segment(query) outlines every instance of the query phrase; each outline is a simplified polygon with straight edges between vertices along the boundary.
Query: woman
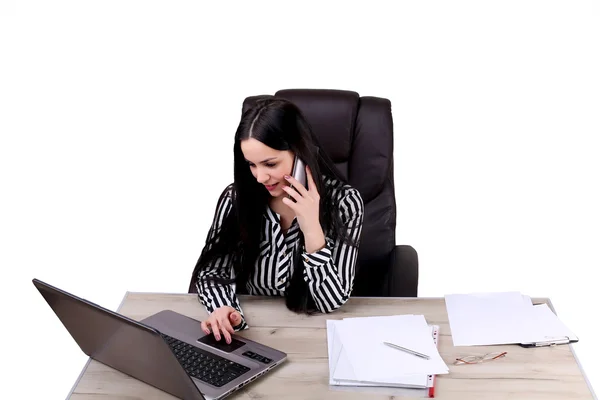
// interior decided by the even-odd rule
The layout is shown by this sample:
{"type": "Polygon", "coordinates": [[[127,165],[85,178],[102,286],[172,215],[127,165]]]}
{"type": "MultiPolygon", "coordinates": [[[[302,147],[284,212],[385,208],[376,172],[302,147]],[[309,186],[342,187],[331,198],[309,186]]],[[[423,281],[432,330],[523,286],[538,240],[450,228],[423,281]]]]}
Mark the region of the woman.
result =
{"type": "Polygon", "coordinates": [[[220,197],[206,243],[193,274],[199,297],[210,315],[201,325],[205,333],[213,332],[216,340],[220,340],[222,334],[228,344],[232,333],[248,327],[236,294],[236,287],[254,295],[285,296],[287,308],[297,312],[330,312],[338,308],[348,300],[353,286],[356,258],[362,227],[364,206],[359,192],[342,181],[329,157],[322,151],[318,151],[318,142],[298,108],[290,102],[279,99],[258,101],[256,106],[244,113],[236,132],[234,148],[234,182],[225,189],[220,197]],[[296,156],[306,164],[307,188],[290,176],[296,156]]]}

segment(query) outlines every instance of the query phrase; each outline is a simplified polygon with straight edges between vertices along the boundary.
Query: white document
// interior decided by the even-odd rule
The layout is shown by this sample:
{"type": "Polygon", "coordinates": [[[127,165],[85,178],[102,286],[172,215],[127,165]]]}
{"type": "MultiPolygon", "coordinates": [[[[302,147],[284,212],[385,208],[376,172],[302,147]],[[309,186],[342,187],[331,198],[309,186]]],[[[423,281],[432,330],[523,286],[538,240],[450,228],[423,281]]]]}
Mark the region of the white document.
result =
{"type": "Polygon", "coordinates": [[[337,339],[337,335],[335,332],[335,325],[341,321],[333,320],[327,320],[328,357],[330,374],[329,385],[336,385],[359,386],[377,386],[377,383],[372,383],[357,381],[356,378],[349,380],[333,379],[333,373],[336,368],[343,374],[346,375],[354,376],[354,372],[344,351],[342,351],[343,347],[340,340],[337,339]]]}
{"type": "Polygon", "coordinates": [[[523,340],[522,324],[526,318],[524,312],[526,305],[520,292],[504,292],[498,293],[454,294],[445,296],[445,300],[454,346],[485,345],[517,343],[523,340]]]}
{"type": "Polygon", "coordinates": [[[518,292],[501,292],[493,293],[453,294],[444,296],[454,345],[459,346],[507,344],[544,342],[556,337],[565,337],[566,329],[556,316],[548,307],[533,306],[530,298],[518,292]]]}
{"type": "Polygon", "coordinates": [[[419,388],[425,388],[428,382],[427,375],[419,374],[412,374],[406,375],[394,382],[384,382],[383,380],[371,381],[363,381],[357,380],[349,360],[342,350],[341,340],[336,339],[335,328],[336,324],[342,321],[332,320],[327,320],[327,332],[330,376],[329,381],[329,385],[344,386],[358,386],[379,387],[383,386],[394,387],[419,388]],[[334,379],[333,374],[336,369],[339,373],[343,375],[353,376],[353,379],[334,379]]]}
{"type": "Polygon", "coordinates": [[[327,320],[327,327],[330,377],[331,385],[417,387],[427,387],[427,375],[448,373],[448,368],[440,356],[432,337],[432,328],[428,326],[423,316],[401,315],[403,316],[352,318],[337,321],[327,320]],[[427,360],[385,345],[384,340],[429,355],[431,359],[427,360]]]}
{"type": "Polygon", "coordinates": [[[548,341],[559,340],[565,338],[570,341],[574,341],[578,340],[577,336],[554,314],[547,304],[540,304],[532,307],[532,311],[531,324],[536,331],[538,336],[542,337],[542,341],[548,341]]]}

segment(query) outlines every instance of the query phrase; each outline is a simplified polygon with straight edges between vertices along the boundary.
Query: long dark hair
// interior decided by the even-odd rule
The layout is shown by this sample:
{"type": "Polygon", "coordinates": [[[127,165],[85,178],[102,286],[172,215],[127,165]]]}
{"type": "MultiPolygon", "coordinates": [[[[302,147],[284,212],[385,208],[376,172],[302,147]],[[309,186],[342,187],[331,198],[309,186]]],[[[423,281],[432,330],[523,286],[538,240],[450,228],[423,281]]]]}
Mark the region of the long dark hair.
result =
{"type": "MultiPolygon", "coordinates": [[[[208,278],[218,283],[227,284],[235,282],[239,293],[240,288],[244,288],[249,275],[253,271],[258,254],[262,231],[261,224],[266,205],[270,198],[270,193],[253,176],[241,150],[241,141],[253,138],[276,150],[289,150],[304,161],[310,169],[320,197],[320,223],[326,236],[354,245],[343,226],[339,212],[331,192],[335,187],[346,183],[326,153],[320,149],[319,142],[299,108],[289,101],[276,98],[257,100],[255,106],[249,109],[243,114],[235,135],[234,152],[234,181],[232,190],[233,206],[231,211],[223,222],[222,228],[217,236],[207,243],[196,265],[193,280],[201,268],[210,263],[213,258],[229,254],[233,259],[235,278],[230,279],[208,278]],[[331,185],[326,185],[323,176],[337,182],[331,185]]],[[[294,255],[294,273],[285,294],[287,307],[293,311],[310,313],[316,311],[316,307],[303,276],[304,265],[299,250],[294,255]]],[[[302,249],[304,242],[304,236],[300,230],[299,235],[300,244],[297,248],[302,249]]]]}

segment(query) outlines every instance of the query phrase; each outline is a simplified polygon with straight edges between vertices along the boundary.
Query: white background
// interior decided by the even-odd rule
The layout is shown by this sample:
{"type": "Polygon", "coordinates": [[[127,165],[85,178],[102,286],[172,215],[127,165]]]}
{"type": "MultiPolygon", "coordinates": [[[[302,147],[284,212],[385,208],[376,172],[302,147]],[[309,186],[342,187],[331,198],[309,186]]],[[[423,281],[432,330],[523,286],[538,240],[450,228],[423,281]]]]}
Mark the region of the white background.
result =
{"type": "Polygon", "coordinates": [[[598,305],[596,272],[600,264],[600,163],[598,137],[600,130],[600,10],[598,1],[520,1],[299,2],[91,1],[6,1],[0,8],[0,126],[2,317],[3,366],[10,371],[2,390],[24,390],[27,398],[64,399],[87,360],[31,283],[34,276],[114,310],[127,291],[186,292],[191,271],[202,247],[220,191],[232,180],[232,144],[244,97],[285,88],[333,88],[389,98],[393,106],[398,217],[396,243],[414,245],[420,256],[420,297],[462,292],[519,290],[528,296],[550,296],[561,319],[581,337],[575,351],[597,392],[600,388],[600,356],[597,333],[592,326],[598,305]]]}

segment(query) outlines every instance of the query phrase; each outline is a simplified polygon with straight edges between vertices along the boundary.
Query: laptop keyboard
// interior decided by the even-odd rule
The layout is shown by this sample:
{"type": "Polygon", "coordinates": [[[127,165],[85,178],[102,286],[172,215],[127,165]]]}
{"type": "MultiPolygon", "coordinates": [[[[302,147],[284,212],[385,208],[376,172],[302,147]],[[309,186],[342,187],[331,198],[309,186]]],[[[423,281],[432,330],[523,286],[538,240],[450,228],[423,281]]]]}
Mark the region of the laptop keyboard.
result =
{"type": "Polygon", "coordinates": [[[176,339],[167,335],[162,334],[163,339],[167,342],[181,364],[189,375],[216,387],[221,387],[251,369],[242,365],[176,339]]]}

